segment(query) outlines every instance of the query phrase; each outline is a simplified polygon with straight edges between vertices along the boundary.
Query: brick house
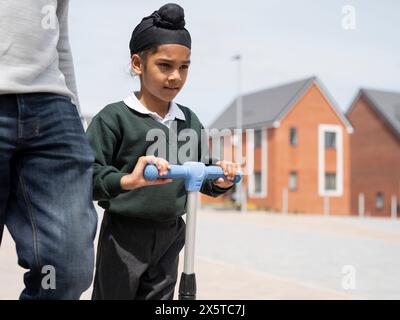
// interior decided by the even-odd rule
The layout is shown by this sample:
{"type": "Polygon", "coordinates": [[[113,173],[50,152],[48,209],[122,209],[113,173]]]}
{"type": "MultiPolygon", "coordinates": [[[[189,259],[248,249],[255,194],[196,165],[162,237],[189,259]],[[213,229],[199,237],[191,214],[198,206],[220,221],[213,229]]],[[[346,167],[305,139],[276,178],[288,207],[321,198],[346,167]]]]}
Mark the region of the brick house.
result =
{"type": "MultiPolygon", "coordinates": [[[[247,190],[247,203],[249,208],[269,209],[275,211],[346,215],[350,214],[350,160],[349,156],[350,138],[353,128],[317,77],[313,77],[290,83],[242,96],[242,129],[254,129],[254,139],[250,141],[244,132],[242,139],[243,153],[246,157],[253,153],[253,161],[247,161],[247,170],[249,174],[244,177],[243,185],[247,190]]],[[[236,99],[223,112],[210,127],[220,129],[236,127],[236,99]]],[[[202,204],[216,204],[224,200],[215,199],[202,195],[202,204]]]]}
{"type": "Polygon", "coordinates": [[[361,89],[346,113],[355,130],[350,140],[351,150],[351,210],[353,214],[380,216],[397,216],[399,211],[398,200],[400,196],[400,93],[361,89]]]}

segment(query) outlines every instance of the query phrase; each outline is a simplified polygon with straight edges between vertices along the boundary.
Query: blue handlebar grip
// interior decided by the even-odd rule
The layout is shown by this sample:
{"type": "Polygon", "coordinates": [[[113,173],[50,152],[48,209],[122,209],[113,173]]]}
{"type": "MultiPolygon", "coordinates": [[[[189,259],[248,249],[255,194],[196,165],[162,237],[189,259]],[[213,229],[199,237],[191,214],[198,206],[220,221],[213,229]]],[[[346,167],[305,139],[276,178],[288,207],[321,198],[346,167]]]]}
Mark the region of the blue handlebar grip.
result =
{"type": "MultiPolygon", "coordinates": [[[[225,176],[221,167],[217,166],[208,166],[207,168],[206,166],[207,174],[207,179],[212,180],[213,180],[223,177],[221,178],[225,178],[225,176]]],[[[239,175],[236,175],[234,181],[233,181],[235,184],[241,181],[241,174],[237,174],[239,175]]]]}
{"type": "Polygon", "coordinates": [[[170,165],[170,169],[169,169],[167,174],[161,178],[169,178],[176,179],[181,178],[185,179],[188,178],[189,173],[185,165],[170,165]]]}
{"type": "Polygon", "coordinates": [[[149,164],[145,167],[143,175],[146,180],[156,180],[158,177],[158,170],[156,166],[151,164],[149,164]]]}
{"type": "Polygon", "coordinates": [[[161,177],[159,177],[158,171],[157,167],[153,164],[147,164],[144,170],[143,174],[145,179],[148,180],[155,180],[159,178],[165,179],[170,178],[176,179],[179,178],[186,178],[188,174],[187,170],[184,166],[180,165],[170,165],[170,169],[169,169],[167,174],[161,177]]]}

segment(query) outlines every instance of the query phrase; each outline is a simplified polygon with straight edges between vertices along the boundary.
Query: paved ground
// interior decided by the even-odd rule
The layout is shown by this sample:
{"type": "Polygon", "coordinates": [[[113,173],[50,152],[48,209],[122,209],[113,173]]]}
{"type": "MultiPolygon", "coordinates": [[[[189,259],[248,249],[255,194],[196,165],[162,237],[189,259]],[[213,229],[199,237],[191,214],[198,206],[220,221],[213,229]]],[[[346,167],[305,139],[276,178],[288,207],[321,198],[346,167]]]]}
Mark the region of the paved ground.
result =
{"type": "MultiPolygon", "coordinates": [[[[216,211],[208,209],[199,212],[196,248],[196,273],[199,299],[400,299],[400,221],[375,218],[345,218],[304,215],[287,215],[259,213],[250,213],[242,214],[230,211],[216,211]]],[[[23,270],[16,266],[16,258],[13,242],[6,232],[3,246],[0,250],[0,299],[16,299],[21,291],[23,270]]],[[[91,288],[81,298],[90,299],[91,288]]]]}

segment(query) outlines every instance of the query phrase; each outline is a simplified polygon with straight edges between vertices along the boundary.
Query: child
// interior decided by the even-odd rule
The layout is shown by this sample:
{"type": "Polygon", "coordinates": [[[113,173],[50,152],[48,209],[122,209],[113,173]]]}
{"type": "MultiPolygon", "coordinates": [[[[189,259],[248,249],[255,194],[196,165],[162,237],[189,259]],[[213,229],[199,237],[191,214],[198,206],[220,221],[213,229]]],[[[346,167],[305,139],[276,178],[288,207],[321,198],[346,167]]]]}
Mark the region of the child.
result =
{"type": "MultiPolygon", "coordinates": [[[[92,299],[172,299],[177,278],[178,257],[185,241],[185,225],[181,216],[185,213],[187,194],[182,180],[159,179],[154,182],[149,182],[143,179],[143,169],[148,162],[157,164],[160,174],[164,175],[168,170],[169,162],[153,155],[145,156],[154,141],[147,141],[147,133],[153,129],[158,129],[168,137],[174,124],[178,133],[185,129],[193,129],[200,141],[202,125],[194,113],[188,108],[175,104],[173,100],[185,83],[190,62],[191,39],[189,33],[184,27],[185,23],[183,9],[177,4],[167,4],[151,15],[143,19],[133,32],[130,44],[132,70],[140,77],[140,92],[134,93],[124,100],[107,106],[94,118],[87,131],[89,141],[95,153],[94,176],[94,197],[105,210],[99,239],[96,274],[92,299]]],[[[201,192],[215,197],[232,188],[232,181],[239,168],[236,164],[225,161],[217,162],[223,169],[228,178],[204,182],[201,192]]],[[[201,155],[197,154],[192,161],[199,161],[201,155]]],[[[170,141],[166,145],[168,151],[171,147],[170,141]]],[[[179,140],[177,148],[185,143],[179,140]]],[[[163,155],[168,158],[170,151],[163,155]]]]}

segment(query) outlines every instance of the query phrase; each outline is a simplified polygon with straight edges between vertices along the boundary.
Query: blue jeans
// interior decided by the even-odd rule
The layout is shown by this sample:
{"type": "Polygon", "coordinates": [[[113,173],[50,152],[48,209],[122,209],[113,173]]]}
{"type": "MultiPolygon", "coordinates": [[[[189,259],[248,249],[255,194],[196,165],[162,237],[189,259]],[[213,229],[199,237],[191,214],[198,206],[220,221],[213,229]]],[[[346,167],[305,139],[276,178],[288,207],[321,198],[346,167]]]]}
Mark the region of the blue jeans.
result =
{"type": "Polygon", "coordinates": [[[48,93],[32,93],[34,94],[0,95],[0,225],[5,224],[16,244],[19,265],[28,270],[24,276],[25,288],[21,294],[20,299],[79,299],[81,293],[90,286],[93,274],[94,256],[93,244],[97,222],[97,215],[92,202],[92,165],[95,160],[85,134],[76,108],[67,97],[48,93]]]}

